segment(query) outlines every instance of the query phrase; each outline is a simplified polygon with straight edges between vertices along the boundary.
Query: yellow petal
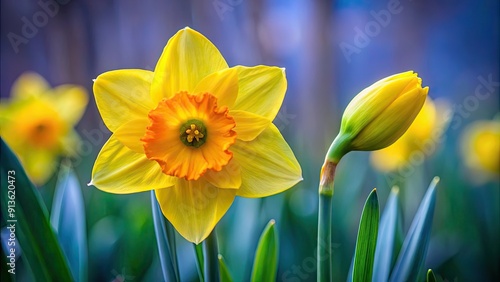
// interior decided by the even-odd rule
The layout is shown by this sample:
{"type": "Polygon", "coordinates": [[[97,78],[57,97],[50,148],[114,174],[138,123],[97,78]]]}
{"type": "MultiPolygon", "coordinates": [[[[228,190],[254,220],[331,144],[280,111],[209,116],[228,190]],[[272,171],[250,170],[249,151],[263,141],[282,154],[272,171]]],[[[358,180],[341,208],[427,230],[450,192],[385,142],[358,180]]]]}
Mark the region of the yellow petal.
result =
{"type": "Polygon", "coordinates": [[[400,139],[391,145],[383,149],[372,152],[370,160],[373,166],[377,169],[382,172],[386,172],[394,171],[403,165],[407,162],[411,151],[409,151],[404,140],[400,139]]]}
{"type": "Polygon", "coordinates": [[[80,152],[78,151],[80,143],[81,140],[79,135],[74,129],[70,129],[66,135],[62,136],[59,142],[60,142],[60,146],[62,151],[62,154],[69,156],[75,156],[79,154],[80,152]]]}
{"type": "Polygon", "coordinates": [[[249,142],[237,141],[231,148],[234,154],[234,157],[241,167],[242,183],[237,195],[245,197],[264,197],[279,193],[291,187],[302,180],[301,168],[292,151],[274,124],[271,124],[268,128],[261,133],[257,138],[249,142]]]}
{"type": "Polygon", "coordinates": [[[411,70],[405,72],[394,74],[385,78],[381,79],[370,86],[368,87],[371,88],[375,88],[375,86],[379,86],[383,84],[385,84],[389,82],[393,82],[402,78],[406,78],[414,76],[418,76],[418,74],[411,70]]]}
{"type": "Polygon", "coordinates": [[[193,92],[197,84],[201,82],[203,78],[213,73],[228,67],[226,62],[216,47],[204,36],[195,30],[188,28],[184,28],[176,33],[168,42],[154,70],[154,79],[151,90],[151,96],[154,101],[158,102],[163,98],[169,98],[181,91],[193,92]]]}
{"type": "Polygon", "coordinates": [[[93,185],[106,192],[121,194],[140,192],[155,189],[169,187],[175,184],[175,178],[163,174],[159,165],[156,162],[148,160],[145,155],[134,152],[125,146],[112,135],[100,152],[95,162],[92,172],[92,179],[89,185],[93,185]]]}
{"type": "Polygon", "coordinates": [[[119,128],[123,124],[131,120],[147,116],[150,110],[156,106],[152,101],[150,97],[150,87],[153,76],[152,71],[133,69],[126,70],[117,70],[104,73],[98,76],[94,83],[93,88],[97,106],[106,126],[113,132],[119,128]]]}
{"type": "Polygon", "coordinates": [[[12,87],[11,93],[12,97],[17,99],[19,98],[23,99],[35,96],[39,96],[44,94],[51,88],[47,82],[43,77],[36,73],[32,72],[26,72],[17,79],[14,83],[12,87]]]}
{"type": "Polygon", "coordinates": [[[474,173],[473,178],[479,183],[489,180],[497,180],[500,173],[500,122],[497,118],[496,120],[481,120],[473,122],[466,127],[462,134],[460,142],[460,148],[465,165],[474,173]]]}
{"type": "Polygon", "coordinates": [[[193,93],[196,94],[207,93],[207,92],[217,97],[217,106],[227,106],[229,109],[233,106],[238,94],[238,70],[234,68],[229,68],[211,74],[202,79],[202,80],[196,87],[193,93]]]}
{"type": "Polygon", "coordinates": [[[179,179],[174,187],[155,190],[156,196],[163,213],[181,235],[187,240],[197,244],[203,241],[212,231],[217,223],[230,207],[237,191],[233,189],[218,189],[202,179],[194,181],[188,181],[183,179],[179,179]]]}
{"type": "Polygon", "coordinates": [[[140,118],[129,121],[121,126],[114,132],[113,136],[118,139],[121,143],[130,149],[137,153],[144,154],[144,147],[142,142],[140,139],[145,136],[146,128],[150,124],[150,120],[145,116],[142,118],[140,118]]]}
{"type": "Polygon", "coordinates": [[[51,151],[59,151],[61,143],[59,140],[69,132],[69,126],[62,120],[57,111],[50,103],[47,99],[32,98],[11,104],[16,108],[9,112],[9,121],[5,129],[5,133],[11,137],[5,137],[18,139],[11,144],[24,144],[21,146],[29,146],[35,148],[43,149],[51,151]]]}
{"type": "Polygon", "coordinates": [[[239,92],[235,104],[230,110],[242,110],[254,113],[262,116],[271,120],[273,120],[277,114],[284,98],[287,87],[287,82],[284,69],[276,67],[262,66],[249,67],[239,66],[233,67],[238,70],[239,74],[238,78],[239,88],[239,92]]]}
{"type": "Polygon", "coordinates": [[[66,122],[71,126],[76,124],[81,118],[86,108],[88,102],[88,98],[86,90],[82,87],[73,85],[62,85],[53,89],[53,94],[51,98],[53,105],[57,110],[62,119],[66,122]]]}
{"type": "Polygon", "coordinates": [[[235,119],[236,125],[234,129],[237,134],[237,139],[245,141],[250,141],[254,139],[264,130],[271,124],[270,120],[259,115],[253,114],[254,113],[239,110],[229,111],[229,115],[235,119]]]}
{"type": "Polygon", "coordinates": [[[19,152],[19,155],[21,163],[31,181],[38,186],[40,186],[46,183],[56,170],[58,157],[52,152],[46,150],[40,149],[32,149],[24,148],[23,152],[19,152]]]}
{"type": "Polygon", "coordinates": [[[221,171],[208,170],[203,176],[208,182],[216,187],[226,189],[239,189],[242,183],[241,178],[241,170],[239,165],[235,159],[233,158],[228,164],[223,167],[221,171]]]}

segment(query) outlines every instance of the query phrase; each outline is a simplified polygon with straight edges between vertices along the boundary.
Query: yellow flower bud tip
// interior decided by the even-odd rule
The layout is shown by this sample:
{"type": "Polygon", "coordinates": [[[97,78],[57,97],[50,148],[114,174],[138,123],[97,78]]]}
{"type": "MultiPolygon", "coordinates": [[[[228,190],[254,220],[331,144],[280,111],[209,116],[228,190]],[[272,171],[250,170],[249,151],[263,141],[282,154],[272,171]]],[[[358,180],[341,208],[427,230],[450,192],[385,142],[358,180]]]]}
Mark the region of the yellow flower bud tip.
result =
{"type": "Polygon", "coordinates": [[[353,98],[346,108],[342,118],[340,132],[336,139],[336,144],[331,145],[327,158],[331,160],[338,160],[346,153],[353,150],[368,151],[381,149],[392,144],[406,131],[422,108],[430,88],[426,87],[422,88],[422,81],[414,71],[408,71],[387,77],[376,82],[363,90],[353,98]]]}

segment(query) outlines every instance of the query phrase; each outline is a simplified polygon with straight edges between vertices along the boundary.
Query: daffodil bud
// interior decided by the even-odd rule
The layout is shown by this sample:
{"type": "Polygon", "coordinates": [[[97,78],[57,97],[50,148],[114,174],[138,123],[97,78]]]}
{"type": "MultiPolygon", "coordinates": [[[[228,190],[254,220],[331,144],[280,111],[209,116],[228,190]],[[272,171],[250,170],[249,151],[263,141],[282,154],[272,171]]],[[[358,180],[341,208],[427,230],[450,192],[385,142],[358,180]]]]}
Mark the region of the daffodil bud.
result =
{"type": "Polygon", "coordinates": [[[343,155],[353,150],[366,151],[379,150],[390,145],[403,135],[412,123],[422,107],[426,99],[428,91],[428,87],[422,88],[422,82],[418,75],[412,71],[408,71],[390,76],[378,81],[372,85],[366,88],[353,98],[345,110],[342,118],[340,131],[329,149],[327,156],[327,160],[337,163],[343,155]]]}

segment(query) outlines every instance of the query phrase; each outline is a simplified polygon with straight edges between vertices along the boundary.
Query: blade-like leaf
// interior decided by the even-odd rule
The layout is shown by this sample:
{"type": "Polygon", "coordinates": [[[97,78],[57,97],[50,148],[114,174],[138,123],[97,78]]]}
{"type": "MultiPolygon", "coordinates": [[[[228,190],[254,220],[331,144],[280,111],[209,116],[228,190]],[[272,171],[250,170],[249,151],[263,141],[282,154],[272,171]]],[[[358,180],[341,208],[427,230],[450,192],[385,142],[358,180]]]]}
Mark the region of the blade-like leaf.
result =
{"type": "Polygon", "coordinates": [[[32,183],[28,179],[26,173],[17,159],[5,142],[1,139],[1,155],[0,160],[1,166],[0,170],[1,178],[1,201],[3,208],[1,209],[2,219],[2,225],[14,226],[15,230],[15,234],[23,251],[23,259],[26,259],[35,277],[41,281],[72,281],[74,280],[57,238],[50,224],[47,210],[41,199],[40,195],[32,183]]]}
{"type": "Polygon", "coordinates": [[[223,282],[232,282],[233,280],[230,273],[225,261],[222,255],[220,253],[218,256],[219,263],[220,281],[223,282]]]}
{"type": "Polygon", "coordinates": [[[378,232],[379,216],[379,204],[376,189],[373,189],[365,203],[361,217],[357,239],[354,259],[353,274],[353,281],[371,281],[373,269],[378,232]]]}
{"type": "Polygon", "coordinates": [[[195,248],[196,262],[197,269],[200,281],[202,282],[205,281],[204,276],[204,270],[203,272],[204,266],[204,265],[203,244],[193,244],[194,248],[195,248]]]}
{"type": "Polygon", "coordinates": [[[151,199],[153,219],[158,248],[159,255],[164,281],[180,281],[176,254],[175,231],[172,230],[173,228],[169,222],[164,218],[155,195],[155,191],[151,191],[151,199]]]}
{"type": "Polygon", "coordinates": [[[204,267],[204,277],[207,282],[216,282],[220,281],[219,267],[219,263],[218,256],[219,255],[217,234],[215,228],[206,239],[202,243],[203,247],[204,267]]]}
{"type": "Polygon", "coordinates": [[[351,260],[350,267],[348,273],[347,280],[345,281],[353,281],[353,277],[354,261],[354,257],[355,259],[354,255],[351,260]]]}
{"type": "Polygon", "coordinates": [[[85,213],[84,203],[80,185],[76,177],[70,167],[66,165],[62,165],[59,174],[54,197],[50,221],[56,233],[62,248],[68,260],[70,268],[74,277],[79,281],[87,281],[87,237],[85,213]]]}
{"type": "MultiPolygon", "coordinates": [[[[391,266],[391,273],[394,268],[394,267],[400,251],[402,247],[404,239],[403,222],[403,216],[401,210],[399,210],[400,214],[396,227],[396,231],[393,244],[393,250],[391,266]]],[[[386,278],[389,279],[389,277],[386,278]]]]}
{"type": "Polygon", "coordinates": [[[260,238],[256,251],[253,267],[251,280],[252,282],[267,281],[276,281],[276,277],[278,264],[279,246],[279,239],[274,220],[270,220],[263,231],[260,238]]]}
{"type": "Polygon", "coordinates": [[[439,177],[435,177],[431,183],[419,207],[405,239],[401,250],[390,278],[390,281],[398,281],[417,280],[422,269],[427,251],[432,224],[435,205],[436,191],[436,186],[439,181],[439,177]]]}
{"type": "Polygon", "coordinates": [[[396,243],[398,240],[398,234],[402,228],[402,223],[400,214],[399,199],[399,187],[393,187],[382,216],[381,218],[376,249],[372,281],[385,281],[389,278],[393,263],[395,260],[395,253],[400,249],[394,250],[397,248],[396,243]]]}
{"type": "Polygon", "coordinates": [[[435,282],[437,281],[435,276],[432,270],[433,269],[428,269],[427,275],[426,277],[426,281],[429,282],[435,282]]]}

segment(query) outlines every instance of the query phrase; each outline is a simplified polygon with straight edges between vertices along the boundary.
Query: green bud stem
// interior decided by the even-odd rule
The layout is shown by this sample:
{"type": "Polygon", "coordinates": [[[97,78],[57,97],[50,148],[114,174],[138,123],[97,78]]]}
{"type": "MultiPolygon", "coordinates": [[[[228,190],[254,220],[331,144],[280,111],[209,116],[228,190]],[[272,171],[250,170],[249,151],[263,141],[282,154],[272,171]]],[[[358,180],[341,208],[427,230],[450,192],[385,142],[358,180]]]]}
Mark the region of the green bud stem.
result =
{"type": "Polygon", "coordinates": [[[326,158],[325,163],[328,161],[337,164],[344,155],[351,151],[350,144],[352,137],[346,134],[345,134],[341,131],[339,133],[331,144],[326,155],[326,158]]]}
{"type": "Polygon", "coordinates": [[[320,178],[319,191],[319,201],[318,224],[317,256],[317,282],[328,282],[332,280],[331,270],[332,254],[331,232],[332,230],[332,203],[334,188],[334,179],[337,163],[326,160],[323,166],[320,178]]]}

